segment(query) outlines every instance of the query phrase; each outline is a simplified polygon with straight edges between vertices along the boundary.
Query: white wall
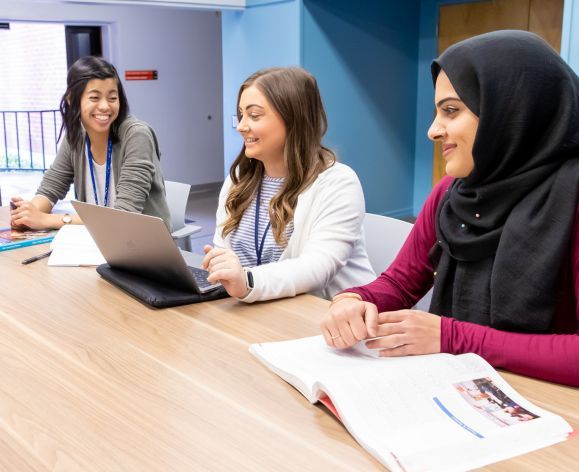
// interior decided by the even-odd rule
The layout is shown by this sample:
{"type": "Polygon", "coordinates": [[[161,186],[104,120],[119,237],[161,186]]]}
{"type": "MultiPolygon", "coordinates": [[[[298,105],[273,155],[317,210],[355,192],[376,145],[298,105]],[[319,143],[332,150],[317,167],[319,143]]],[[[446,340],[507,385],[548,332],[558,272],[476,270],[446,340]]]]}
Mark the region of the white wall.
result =
{"type": "Polygon", "coordinates": [[[157,81],[123,81],[133,114],[146,121],[156,130],[161,146],[163,171],[166,178],[190,183],[194,185],[223,181],[222,76],[221,53],[221,20],[219,14],[213,11],[144,6],[103,6],[37,2],[26,0],[0,0],[0,21],[46,21],[73,24],[105,24],[104,56],[114,63],[123,79],[125,70],[140,69],[157,69],[160,77],[157,81]]]}

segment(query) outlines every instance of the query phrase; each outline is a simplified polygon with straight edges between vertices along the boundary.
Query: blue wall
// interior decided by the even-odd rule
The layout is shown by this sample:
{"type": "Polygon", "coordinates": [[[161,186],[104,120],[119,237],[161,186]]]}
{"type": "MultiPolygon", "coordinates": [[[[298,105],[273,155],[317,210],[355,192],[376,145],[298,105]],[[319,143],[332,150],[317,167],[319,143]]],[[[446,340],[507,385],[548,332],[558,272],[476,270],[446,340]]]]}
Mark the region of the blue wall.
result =
{"type": "Polygon", "coordinates": [[[232,126],[232,115],[236,114],[237,93],[242,82],[255,71],[266,67],[300,65],[300,28],[301,0],[293,0],[282,2],[271,2],[263,6],[259,0],[252,0],[247,4],[255,3],[260,5],[249,7],[242,11],[222,11],[223,97],[224,135],[224,173],[228,175],[231,164],[241,149],[242,143],[240,136],[232,126]]]}
{"type": "MultiPolygon", "coordinates": [[[[340,159],[355,169],[362,181],[368,211],[395,216],[418,213],[431,189],[433,147],[425,135],[433,117],[433,88],[430,73],[430,64],[437,51],[436,31],[439,4],[462,3],[469,0],[410,0],[406,2],[389,2],[381,0],[364,0],[363,7],[351,0],[247,0],[248,8],[244,11],[224,11],[222,25],[224,105],[224,166],[226,174],[241,146],[241,140],[231,125],[231,117],[235,112],[237,90],[245,78],[256,70],[265,67],[301,64],[318,78],[329,121],[329,128],[325,143],[337,151],[340,159]]],[[[565,0],[561,49],[561,55],[579,74],[579,0],[565,0]]]]}
{"type": "Polygon", "coordinates": [[[561,47],[561,55],[571,66],[578,75],[579,73],[579,0],[565,0],[564,4],[563,23],[561,47]]]}
{"type": "Polygon", "coordinates": [[[246,0],[245,4],[247,8],[251,8],[252,7],[278,3],[291,2],[295,0],[246,0]]]}
{"type": "Polygon", "coordinates": [[[420,11],[419,52],[418,57],[417,94],[415,141],[415,169],[413,185],[413,199],[414,213],[417,214],[432,187],[432,165],[433,145],[428,139],[426,133],[432,119],[434,111],[433,103],[434,94],[430,70],[430,64],[437,51],[437,36],[438,12],[439,0],[422,0],[420,11]]]}
{"type": "Polygon", "coordinates": [[[328,116],[329,128],[325,143],[337,151],[340,160],[354,168],[361,180],[365,194],[367,211],[393,216],[407,215],[413,213],[413,198],[415,123],[416,104],[419,1],[387,2],[380,0],[364,0],[362,9],[359,3],[348,0],[304,0],[303,19],[303,66],[317,77],[328,116]]]}

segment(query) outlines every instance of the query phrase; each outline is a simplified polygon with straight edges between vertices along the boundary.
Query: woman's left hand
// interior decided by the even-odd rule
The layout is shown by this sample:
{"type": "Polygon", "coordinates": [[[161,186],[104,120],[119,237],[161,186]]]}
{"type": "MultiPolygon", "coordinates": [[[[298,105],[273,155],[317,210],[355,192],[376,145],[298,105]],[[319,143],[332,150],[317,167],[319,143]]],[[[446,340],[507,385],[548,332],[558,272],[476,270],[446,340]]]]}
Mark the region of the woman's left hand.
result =
{"type": "Polygon", "coordinates": [[[237,255],[231,249],[215,248],[207,244],[204,248],[205,255],[202,265],[209,272],[208,281],[212,283],[220,282],[231,297],[243,298],[247,295],[248,291],[246,286],[245,273],[237,255]]]}
{"type": "Polygon", "coordinates": [[[366,346],[371,349],[381,349],[380,357],[394,357],[410,355],[418,355],[436,353],[440,352],[441,326],[441,318],[436,315],[417,310],[400,310],[396,311],[379,313],[378,318],[378,339],[367,341],[366,346]]]}

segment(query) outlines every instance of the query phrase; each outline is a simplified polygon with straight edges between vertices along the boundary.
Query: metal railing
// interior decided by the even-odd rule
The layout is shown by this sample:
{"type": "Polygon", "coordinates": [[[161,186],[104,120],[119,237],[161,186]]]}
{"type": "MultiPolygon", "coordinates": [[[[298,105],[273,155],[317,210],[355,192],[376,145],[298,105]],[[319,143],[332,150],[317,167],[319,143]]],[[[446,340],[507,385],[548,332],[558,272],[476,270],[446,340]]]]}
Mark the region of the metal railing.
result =
{"type": "Polygon", "coordinates": [[[56,156],[58,135],[61,125],[61,116],[59,110],[37,110],[33,111],[0,111],[0,171],[43,171],[48,168],[56,156]]]}

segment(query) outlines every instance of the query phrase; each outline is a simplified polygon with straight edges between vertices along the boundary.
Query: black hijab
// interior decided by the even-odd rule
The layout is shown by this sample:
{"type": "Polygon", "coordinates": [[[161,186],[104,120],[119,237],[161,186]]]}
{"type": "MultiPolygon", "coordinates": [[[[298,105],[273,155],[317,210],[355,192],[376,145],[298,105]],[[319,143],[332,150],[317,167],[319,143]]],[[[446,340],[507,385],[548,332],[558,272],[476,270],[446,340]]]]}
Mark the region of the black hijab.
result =
{"type": "Polygon", "coordinates": [[[535,34],[522,31],[497,31],[472,38],[451,46],[431,65],[434,83],[442,68],[464,104],[480,119],[473,147],[474,170],[467,178],[456,179],[438,207],[436,222],[437,244],[431,253],[436,271],[431,312],[504,330],[528,332],[549,332],[557,305],[561,302],[561,276],[568,264],[579,189],[579,78],[551,47],[535,34]]]}

